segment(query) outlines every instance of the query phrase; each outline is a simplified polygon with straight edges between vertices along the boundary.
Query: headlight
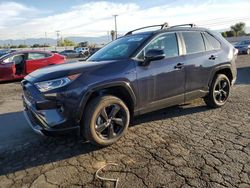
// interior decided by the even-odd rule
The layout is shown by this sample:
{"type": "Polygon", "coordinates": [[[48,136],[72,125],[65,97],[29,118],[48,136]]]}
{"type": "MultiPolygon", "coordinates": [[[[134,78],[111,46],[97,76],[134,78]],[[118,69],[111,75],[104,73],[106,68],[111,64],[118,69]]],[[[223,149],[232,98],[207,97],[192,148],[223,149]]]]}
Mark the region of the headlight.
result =
{"type": "Polygon", "coordinates": [[[57,79],[41,82],[35,83],[35,85],[39,90],[41,92],[45,92],[58,88],[60,88],[67,85],[68,84],[72,81],[76,79],[80,74],[76,74],[74,75],[70,75],[70,76],[57,79]]]}

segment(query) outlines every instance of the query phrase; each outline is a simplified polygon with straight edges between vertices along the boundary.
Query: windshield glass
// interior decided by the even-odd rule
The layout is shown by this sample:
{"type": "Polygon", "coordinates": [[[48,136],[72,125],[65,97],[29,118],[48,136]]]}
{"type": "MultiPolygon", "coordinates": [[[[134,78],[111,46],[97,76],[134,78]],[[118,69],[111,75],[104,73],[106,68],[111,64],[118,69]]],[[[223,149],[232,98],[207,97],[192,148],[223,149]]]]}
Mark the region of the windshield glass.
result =
{"type": "Polygon", "coordinates": [[[0,60],[6,59],[10,56],[12,55],[8,53],[9,54],[2,55],[0,58],[0,60]]]}
{"type": "Polygon", "coordinates": [[[116,40],[110,43],[98,51],[89,58],[88,61],[96,61],[113,60],[117,60],[126,59],[130,57],[133,53],[149,36],[150,35],[143,34],[139,34],[137,35],[132,35],[123,37],[116,40]]]}

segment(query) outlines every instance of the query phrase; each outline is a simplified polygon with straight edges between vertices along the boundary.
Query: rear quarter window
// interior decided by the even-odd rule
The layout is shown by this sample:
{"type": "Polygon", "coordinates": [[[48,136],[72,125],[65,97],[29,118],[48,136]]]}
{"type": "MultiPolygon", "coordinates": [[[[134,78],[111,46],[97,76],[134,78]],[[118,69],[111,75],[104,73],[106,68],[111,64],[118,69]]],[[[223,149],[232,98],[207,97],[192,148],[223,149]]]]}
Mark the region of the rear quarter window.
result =
{"type": "Polygon", "coordinates": [[[205,50],[205,46],[202,36],[200,32],[196,32],[190,31],[192,32],[183,32],[182,34],[185,44],[186,48],[186,52],[187,54],[191,54],[195,53],[204,52],[205,50]]]}
{"type": "Polygon", "coordinates": [[[217,50],[221,48],[221,43],[214,37],[210,34],[205,32],[204,34],[203,32],[204,38],[204,40],[206,45],[206,49],[209,50],[217,50]]]}

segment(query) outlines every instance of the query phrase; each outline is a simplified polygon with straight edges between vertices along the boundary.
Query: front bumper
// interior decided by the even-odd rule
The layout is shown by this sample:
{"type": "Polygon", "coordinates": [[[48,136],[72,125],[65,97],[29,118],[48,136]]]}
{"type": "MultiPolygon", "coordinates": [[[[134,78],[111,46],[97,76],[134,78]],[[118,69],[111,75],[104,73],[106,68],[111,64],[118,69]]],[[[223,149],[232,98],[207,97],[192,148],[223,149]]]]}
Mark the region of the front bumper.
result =
{"type": "Polygon", "coordinates": [[[235,48],[238,49],[238,54],[246,54],[248,49],[249,48],[235,48]]]}
{"type": "Polygon", "coordinates": [[[58,109],[53,101],[50,101],[40,98],[36,94],[35,88],[32,88],[32,86],[28,84],[27,86],[23,86],[24,88],[23,102],[24,108],[24,115],[31,128],[37,133],[42,135],[53,136],[71,133],[78,134],[79,132],[79,126],[75,122],[70,120],[61,113],[59,107],[58,109]]]}

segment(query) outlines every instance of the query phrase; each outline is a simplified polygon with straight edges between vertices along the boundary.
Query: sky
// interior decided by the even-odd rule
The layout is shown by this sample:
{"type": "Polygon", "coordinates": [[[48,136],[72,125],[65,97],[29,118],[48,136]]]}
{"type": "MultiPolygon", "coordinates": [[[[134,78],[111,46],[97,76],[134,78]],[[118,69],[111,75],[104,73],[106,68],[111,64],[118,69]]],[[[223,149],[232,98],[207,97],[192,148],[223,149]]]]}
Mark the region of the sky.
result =
{"type": "Polygon", "coordinates": [[[148,1],[138,0],[131,1],[121,0],[108,0],[104,1],[94,0],[16,0],[10,1],[0,0],[0,10],[1,14],[0,21],[0,39],[14,39],[37,38],[43,38],[46,36],[50,38],[56,38],[56,31],[60,31],[60,35],[64,37],[73,36],[84,36],[88,37],[105,36],[110,31],[114,29],[114,19],[112,15],[117,14],[118,33],[123,34],[130,30],[147,25],[161,24],[166,22],[172,25],[187,23],[194,23],[199,26],[217,30],[229,28],[237,22],[242,21],[250,27],[250,0],[208,0],[204,1],[200,0],[153,0],[148,1]]]}

